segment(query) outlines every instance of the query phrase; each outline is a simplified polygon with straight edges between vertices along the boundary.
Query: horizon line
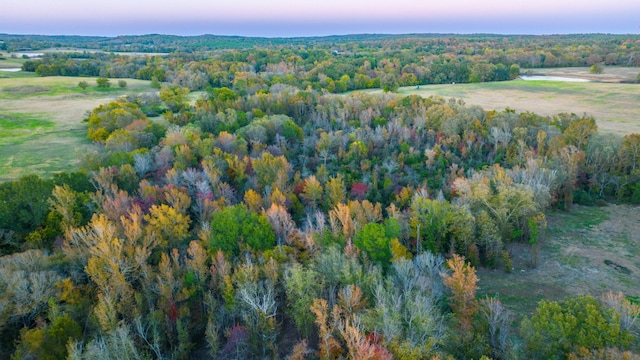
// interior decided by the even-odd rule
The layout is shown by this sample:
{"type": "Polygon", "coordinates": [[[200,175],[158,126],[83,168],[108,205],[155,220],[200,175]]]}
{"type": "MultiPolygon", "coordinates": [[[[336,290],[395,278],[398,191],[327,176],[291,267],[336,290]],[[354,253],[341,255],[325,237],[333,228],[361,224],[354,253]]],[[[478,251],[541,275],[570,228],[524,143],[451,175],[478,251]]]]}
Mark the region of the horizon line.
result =
{"type": "Polygon", "coordinates": [[[448,36],[558,36],[587,35],[640,36],[640,34],[635,33],[599,32],[567,32],[545,33],[508,33],[486,32],[401,32],[397,33],[389,32],[384,32],[340,33],[325,35],[296,35],[286,36],[280,35],[268,36],[223,34],[207,33],[191,34],[187,35],[174,33],[161,33],[157,32],[141,33],[134,33],[114,35],[95,35],[64,33],[16,33],[0,32],[0,36],[20,36],[65,37],[90,37],[107,38],[130,37],[156,36],[191,37],[204,37],[208,36],[221,37],[251,38],[274,39],[326,38],[331,37],[366,36],[410,36],[415,35],[448,36]]]}

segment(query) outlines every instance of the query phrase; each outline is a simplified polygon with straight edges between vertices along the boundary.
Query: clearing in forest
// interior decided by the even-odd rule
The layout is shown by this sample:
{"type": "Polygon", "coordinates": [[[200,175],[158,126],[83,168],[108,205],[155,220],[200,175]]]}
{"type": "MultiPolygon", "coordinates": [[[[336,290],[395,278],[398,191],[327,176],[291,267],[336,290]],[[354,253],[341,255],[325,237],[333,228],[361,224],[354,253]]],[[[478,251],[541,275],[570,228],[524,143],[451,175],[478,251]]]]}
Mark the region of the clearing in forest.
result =
{"type": "Polygon", "coordinates": [[[604,207],[594,207],[574,206],[570,212],[551,211],[548,215],[548,228],[540,233],[541,246],[536,267],[531,266],[531,251],[529,246],[516,244],[508,247],[512,257],[513,267],[512,273],[506,273],[503,268],[492,270],[483,268],[478,271],[480,294],[499,297],[508,308],[518,314],[525,315],[533,313],[539,300],[561,300],[567,297],[583,294],[590,294],[597,298],[603,293],[609,291],[617,292],[621,291],[626,295],[636,297],[640,296],[640,232],[640,208],[628,205],[611,205],[604,207]]]}

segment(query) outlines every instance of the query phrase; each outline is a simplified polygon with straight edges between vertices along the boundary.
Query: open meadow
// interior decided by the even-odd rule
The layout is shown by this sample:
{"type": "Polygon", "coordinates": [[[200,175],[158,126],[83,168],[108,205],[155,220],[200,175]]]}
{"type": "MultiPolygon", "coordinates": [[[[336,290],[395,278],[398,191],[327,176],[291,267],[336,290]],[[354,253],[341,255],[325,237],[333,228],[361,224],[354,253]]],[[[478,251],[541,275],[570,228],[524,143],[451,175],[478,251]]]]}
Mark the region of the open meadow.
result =
{"type": "MultiPolygon", "coordinates": [[[[511,81],[464,84],[426,85],[418,87],[402,87],[397,92],[403,95],[438,96],[461,99],[468,105],[477,105],[485,109],[503,110],[509,108],[521,112],[529,111],[546,116],[552,116],[561,112],[594,115],[600,132],[620,134],[640,133],[640,84],[613,83],[603,81],[621,81],[638,72],[638,68],[607,68],[604,74],[590,75],[587,68],[570,69],[565,67],[557,69],[532,69],[530,73],[539,75],[584,78],[599,81],[587,82],[570,82],[539,80],[532,81],[519,79],[511,81]]],[[[382,90],[369,90],[374,93],[382,90]]]]}
{"type": "Polygon", "coordinates": [[[546,68],[541,68],[521,69],[521,75],[532,75],[555,76],[580,78],[600,82],[619,83],[623,81],[633,81],[640,72],[640,68],[635,67],[615,66],[607,67],[609,66],[603,68],[602,73],[591,73],[591,72],[589,67],[568,67],[546,68]]]}
{"type": "Polygon", "coordinates": [[[95,84],[95,78],[61,77],[34,77],[18,71],[18,73],[0,73],[0,94],[0,181],[12,180],[27,174],[49,175],[54,172],[77,169],[82,153],[92,145],[86,138],[86,123],[82,123],[87,112],[124,94],[148,91],[152,90],[148,81],[127,79],[127,88],[118,88],[116,80],[112,80],[112,86],[107,89],[98,89],[95,84]],[[78,87],[78,82],[83,80],[90,85],[85,91],[78,87]]]}
{"type": "Polygon", "coordinates": [[[600,132],[622,134],[640,132],[640,84],[625,84],[588,82],[582,83],[554,81],[527,81],[519,79],[514,81],[473,84],[439,85],[423,86],[418,89],[411,87],[400,88],[399,93],[406,95],[416,94],[426,97],[434,95],[463,99],[467,105],[477,105],[485,109],[502,110],[506,108],[510,108],[520,112],[528,111],[547,116],[552,116],[561,112],[594,115],[600,132]]]}

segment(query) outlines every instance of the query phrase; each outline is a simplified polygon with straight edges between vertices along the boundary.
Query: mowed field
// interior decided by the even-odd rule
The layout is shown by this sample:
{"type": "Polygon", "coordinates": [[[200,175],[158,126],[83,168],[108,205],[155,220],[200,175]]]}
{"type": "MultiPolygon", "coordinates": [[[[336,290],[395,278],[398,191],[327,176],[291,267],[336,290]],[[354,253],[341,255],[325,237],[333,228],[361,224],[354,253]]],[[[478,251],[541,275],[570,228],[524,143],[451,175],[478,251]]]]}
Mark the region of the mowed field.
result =
{"type": "MultiPolygon", "coordinates": [[[[501,82],[466,84],[424,85],[417,89],[413,87],[402,87],[397,92],[403,95],[438,96],[461,99],[468,105],[477,105],[485,109],[503,110],[509,108],[521,112],[530,111],[547,117],[563,112],[595,116],[600,132],[617,134],[640,133],[640,84],[627,84],[619,83],[620,80],[634,78],[640,68],[605,68],[605,73],[596,75],[589,74],[588,68],[557,68],[555,69],[533,69],[525,71],[538,75],[559,76],[585,78],[599,82],[526,81],[519,79],[511,81],[501,82]]],[[[369,92],[379,92],[382,90],[372,90],[369,92]]]]}
{"type": "Polygon", "coordinates": [[[113,100],[122,95],[136,92],[155,91],[150,86],[150,82],[125,78],[128,87],[122,89],[117,86],[117,79],[112,79],[112,86],[108,89],[97,89],[94,78],[60,77],[36,77],[30,74],[0,72],[0,181],[12,180],[27,174],[50,175],[55,172],[73,170],[77,169],[81,156],[92,146],[86,138],[86,124],[82,121],[93,108],[113,100]],[[83,80],[89,82],[89,88],[83,90],[78,87],[78,82],[83,80]]]}

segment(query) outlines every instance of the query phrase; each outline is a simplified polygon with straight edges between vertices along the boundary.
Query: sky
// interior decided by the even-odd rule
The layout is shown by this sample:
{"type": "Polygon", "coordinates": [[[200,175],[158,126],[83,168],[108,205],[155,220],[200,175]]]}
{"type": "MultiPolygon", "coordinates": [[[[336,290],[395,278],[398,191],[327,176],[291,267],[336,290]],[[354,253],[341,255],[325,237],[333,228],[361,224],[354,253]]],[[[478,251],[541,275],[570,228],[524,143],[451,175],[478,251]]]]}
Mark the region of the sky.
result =
{"type": "Polygon", "coordinates": [[[21,0],[6,2],[0,5],[0,33],[55,35],[90,35],[107,36],[153,34],[198,35],[204,34],[279,37],[314,36],[372,33],[440,33],[549,34],[590,33],[640,34],[640,0],[437,0],[182,0],[57,0],[21,0]]]}

